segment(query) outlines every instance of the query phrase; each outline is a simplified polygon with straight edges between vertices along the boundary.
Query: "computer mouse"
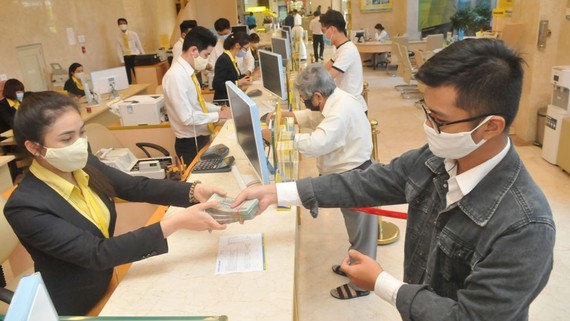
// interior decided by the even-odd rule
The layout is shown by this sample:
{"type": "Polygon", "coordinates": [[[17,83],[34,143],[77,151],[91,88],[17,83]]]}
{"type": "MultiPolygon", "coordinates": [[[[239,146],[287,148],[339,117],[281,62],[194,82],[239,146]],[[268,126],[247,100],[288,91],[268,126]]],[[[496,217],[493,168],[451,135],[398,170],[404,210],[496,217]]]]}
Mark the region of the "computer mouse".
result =
{"type": "Polygon", "coordinates": [[[201,155],[200,159],[214,159],[223,158],[229,154],[229,148],[225,145],[221,144],[217,144],[210,147],[201,155]]]}
{"type": "Polygon", "coordinates": [[[256,89],[249,91],[247,94],[248,97],[255,97],[260,96],[262,95],[262,91],[259,89],[256,89]]]}

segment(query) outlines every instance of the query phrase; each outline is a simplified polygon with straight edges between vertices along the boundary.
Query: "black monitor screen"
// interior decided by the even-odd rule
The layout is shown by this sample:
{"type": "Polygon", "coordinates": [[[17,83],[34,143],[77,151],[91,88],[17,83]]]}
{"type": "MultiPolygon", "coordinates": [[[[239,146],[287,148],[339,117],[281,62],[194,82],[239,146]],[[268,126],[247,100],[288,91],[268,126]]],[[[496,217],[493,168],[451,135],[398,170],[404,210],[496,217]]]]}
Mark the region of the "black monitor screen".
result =
{"type": "Polygon", "coordinates": [[[236,34],[238,32],[242,32],[246,34],[248,34],[248,26],[244,25],[240,25],[236,26],[232,26],[231,28],[231,32],[234,34],[236,34]]]}
{"type": "Polygon", "coordinates": [[[281,55],[263,50],[259,50],[259,57],[261,73],[262,77],[262,81],[264,88],[280,98],[281,100],[285,100],[287,98],[286,93],[283,72],[281,55]]]}

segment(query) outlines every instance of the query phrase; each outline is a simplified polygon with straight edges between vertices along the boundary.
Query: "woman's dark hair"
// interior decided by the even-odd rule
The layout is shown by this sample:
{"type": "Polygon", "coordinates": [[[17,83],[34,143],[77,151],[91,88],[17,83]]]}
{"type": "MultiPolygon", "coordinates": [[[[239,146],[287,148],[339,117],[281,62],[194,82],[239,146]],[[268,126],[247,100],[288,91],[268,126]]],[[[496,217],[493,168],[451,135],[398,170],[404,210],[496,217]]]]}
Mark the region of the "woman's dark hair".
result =
{"type": "Polygon", "coordinates": [[[322,26],[327,27],[333,26],[337,28],[338,31],[341,32],[346,33],[346,22],[342,14],[338,11],[332,10],[330,10],[320,16],[320,21],[322,25],[322,26]]]}
{"type": "Polygon", "coordinates": [[[72,63],[69,68],[68,71],[68,75],[70,79],[71,79],[73,75],[72,74],[78,69],[76,68],[82,67],[82,65],[78,63],[72,63]]]}
{"type": "Polygon", "coordinates": [[[238,32],[235,34],[230,34],[225,40],[223,44],[223,48],[226,50],[230,50],[234,47],[236,43],[239,43],[242,47],[246,45],[250,42],[249,38],[247,34],[243,32],[238,32]]]}
{"type": "Polygon", "coordinates": [[[8,79],[5,83],[3,91],[3,96],[10,99],[14,100],[18,99],[17,98],[16,92],[20,91],[24,91],[24,87],[23,83],[16,79],[8,79]]]}
{"type": "MultiPolygon", "coordinates": [[[[53,125],[57,118],[67,111],[73,110],[80,114],[79,107],[72,98],[56,92],[50,91],[30,93],[22,103],[16,113],[14,121],[14,136],[21,150],[27,150],[24,144],[26,140],[44,145],[45,134],[53,125]]],[[[103,197],[115,197],[116,193],[108,178],[102,174],[99,170],[88,164],[83,170],[90,176],[89,185],[97,194],[103,197]]]]}
{"type": "Polygon", "coordinates": [[[375,29],[382,30],[384,30],[384,28],[382,24],[379,23],[375,25],[375,29]]]}
{"type": "Polygon", "coordinates": [[[251,33],[249,36],[249,42],[252,43],[256,43],[260,42],[260,38],[257,33],[251,33]]]}
{"type": "Polygon", "coordinates": [[[488,114],[500,115],[505,119],[506,131],[511,125],[517,113],[522,90],[524,60],[514,51],[506,46],[502,41],[494,39],[468,39],[455,43],[447,47],[424,63],[415,76],[415,78],[430,87],[439,87],[448,86],[454,88],[457,93],[455,105],[459,108],[465,110],[472,116],[488,114]]]}
{"type": "Polygon", "coordinates": [[[213,47],[217,44],[217,39],[215,35],[209,30],[204,27],[196,26],[189,31],[186,35],[184,39],[183,46],[183,52],[186,52],[189,48],[193,46],[197,47],[199,52],[204,50],[208,48],[209,46],[213,47]]]}

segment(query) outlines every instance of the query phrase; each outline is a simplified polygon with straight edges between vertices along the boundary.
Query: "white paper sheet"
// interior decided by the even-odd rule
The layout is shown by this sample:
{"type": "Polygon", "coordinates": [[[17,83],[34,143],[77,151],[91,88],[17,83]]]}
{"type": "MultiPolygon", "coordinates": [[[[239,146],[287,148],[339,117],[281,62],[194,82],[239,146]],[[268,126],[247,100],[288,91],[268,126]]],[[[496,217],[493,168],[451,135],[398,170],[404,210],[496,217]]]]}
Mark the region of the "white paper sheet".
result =
{"type": "Polygon", "coordinates": [[[218,254],[216,262],[216,274],[226,274],[240,272],[264,271],[265,267],[265,262],[263,233],[256,233],[254,234],[243,234],[231,236],[222,236],[220,239],[218,254]]]}

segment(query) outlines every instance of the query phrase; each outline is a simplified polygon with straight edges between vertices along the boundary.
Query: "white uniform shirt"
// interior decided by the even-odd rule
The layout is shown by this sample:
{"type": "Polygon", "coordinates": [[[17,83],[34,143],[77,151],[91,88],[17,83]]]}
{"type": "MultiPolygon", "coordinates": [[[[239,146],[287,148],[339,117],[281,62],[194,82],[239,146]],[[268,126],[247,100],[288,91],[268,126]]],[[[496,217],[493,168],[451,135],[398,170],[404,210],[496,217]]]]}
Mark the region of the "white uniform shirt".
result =
{"type": "Polygon", "coordinates": [[[302,19],[301,15],[297,13],[297,14],[294,15],[294,26],[300,25],[299,26],[303,25],[302,24],[302,19]]]}
{"type": "Polygon", "coordinates": [[[250,48],[249,50],[249,47],[246,53],[246,56],[242,58],[238,57],[236,57],[236,62],[240,71],[241,74],[245,74],[248,70],[251,73],[253,73],[255,66],[255,60],[250,48]]]}
{"type": "Polygon", "coordinates": [[[208,59],[209,64],[212,66],[212,73],[215,68],[215,64],[219,56],[221,56],[223,53],[224,52],[223,45],[224,40],[221,40],[219,38],[211,53],[208,59]]]}
{"type": "MultiPolygon", "coordinates": [[[[133,31],[128,30],[124,33],[128,36],[129,50],[131,55],[135,55],[144,54],[144,51],[141,44],[137,33],[133,31]]],[[[124,38],[124,34],[121,30],[117,38],[117,53],[121,63],[124,63],[124,55],[126,54],[126,50],[124,38]]]]}
{"type": "Polygon", "coordinates": [[[313,35],[320,35],[324,34],[322,32],[320,20],[320,16],[318,16],[316,17],[310,21],[309,28],[311,31],[313,35]]]}
{"type": "Polygon", "coordinates": [[[372,148],[371,130],[369,121],[363,112],[358,111],[359,101],[353,96],[338,88],[328,98],[321,113],[308,110],[294,112],[300,128],[313,129],[311,133],[295,134],[295,149],[305,156],[317,157],[317,166],[320,174],[340,173],[356,168],[371,158],[372,148]]]}
{"type": "Polygon", "coordinates": [[[175,59],[179,57],[182,53],[183,44],[184,40],[183,38],[180,38],[174,45],[172,49],[173,59],[175,59]]]}
{"type": "Polygon", "coordinates": [[[380,33],[376,33],[376,41],[383,41],[387,40],[388,33],[384,30],[383,29],[380,33]]]}
{"type": "Polygon", "coordinates": [[[203,112],[198,99],[198,93],[192,78],[194,70],[188,62],[181,57],[177,57],[174,61],[162,80],[164,94],[167,112],[172,130],[177,138],[189,138],[210,135],[207,124],[218,121],[219,117],[218,111],[222,108],[206,102],[206,107],[211,112],[207,113],[203,112]]]}
{"type": "Polygon", "coordinates": [[[333,63],[332,67],[341,73],[335,78],[336,85],[341,89],[355,96],[361,103],[362,110],[367,111],[368,109],[362,93],[363,89],[363,71],[361,58],[357,48],[350,40],[336,47],[336,51],[332,59],[333,63]]]}

